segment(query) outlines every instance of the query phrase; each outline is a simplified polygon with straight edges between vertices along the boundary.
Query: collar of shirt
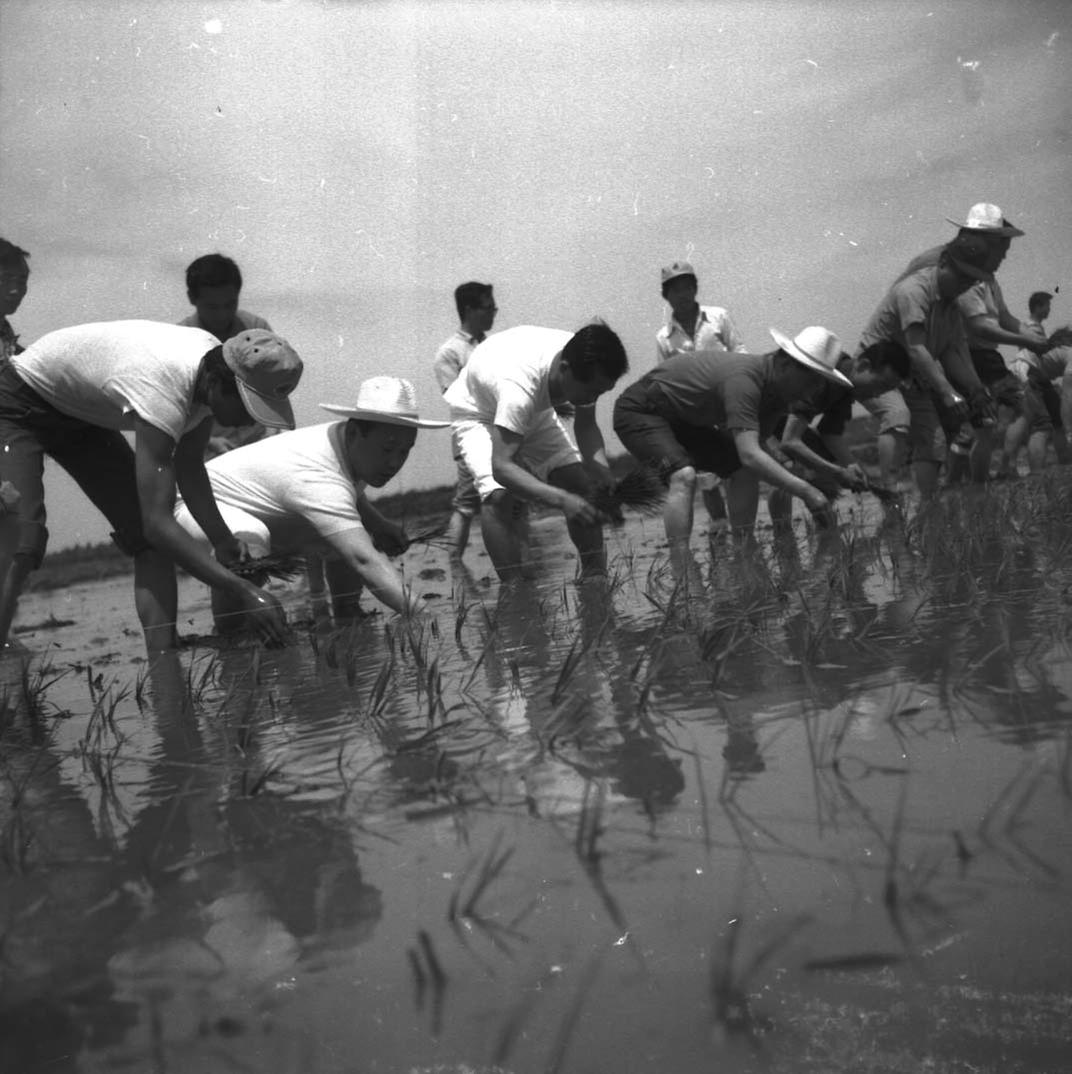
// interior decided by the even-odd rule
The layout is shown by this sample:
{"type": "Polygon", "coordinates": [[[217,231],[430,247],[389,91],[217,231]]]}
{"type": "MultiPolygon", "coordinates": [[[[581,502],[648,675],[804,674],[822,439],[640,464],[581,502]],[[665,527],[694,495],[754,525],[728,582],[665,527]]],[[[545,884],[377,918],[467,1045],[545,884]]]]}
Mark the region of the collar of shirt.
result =
{"type": "Polygon", "coordinates": [[[474,346],[482,342],[486,339],[486,335],[473,335],[460,328],[457,334],[462,340],[474,346]]]}
{"type": "MultiPolygon", "coordinates": [[[[690,335],[680,324],[671,311],[667,324],[668,332],[671,333],[676,330],[681,332],[686,335],[690,335]]],[[[708,315],[705,307],[701,305],[696,320],[694,330],[692,334],[694,336],[702,323],[709,321],[708,315]]]]}

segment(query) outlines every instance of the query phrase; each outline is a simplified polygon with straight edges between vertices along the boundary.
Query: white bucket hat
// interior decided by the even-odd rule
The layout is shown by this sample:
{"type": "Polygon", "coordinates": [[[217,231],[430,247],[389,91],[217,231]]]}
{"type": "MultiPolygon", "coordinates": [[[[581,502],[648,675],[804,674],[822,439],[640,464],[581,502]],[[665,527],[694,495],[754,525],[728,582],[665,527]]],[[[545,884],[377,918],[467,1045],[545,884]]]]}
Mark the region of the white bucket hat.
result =
{"type": "Polygon", "coordinates": [[[1020,237],[1025,234],[1022,230],[1016,227],[1003,217],[1001,209],[996,205],[988,203],[979,203],[972,206],[964,223],[959,223],[947,217],[947,221],[957,227],[995,236],[1009,238],[1020,237]]]}
{"type": "Polygon", "coordinates": [[[797,361],[838,384],[852,388],[852,381],[835,368],[841,356],[841,346],[838,337],[823,327],[809,326],[802,330],[793,340],[774,328],[769,329],[771,335],[778,347],[797,361]]]}
{"type": "Polygon", "coordinates": [[[441,428],[450,425],[448,421],[421,419],[418,415],[415,387],[406,379],[390,376],[377,376],[365,380],[359,386],[356,404],[352,406],[320,403],[321,408],[349,419],[356,419],[410,427],[431,428],[441,428]]]}

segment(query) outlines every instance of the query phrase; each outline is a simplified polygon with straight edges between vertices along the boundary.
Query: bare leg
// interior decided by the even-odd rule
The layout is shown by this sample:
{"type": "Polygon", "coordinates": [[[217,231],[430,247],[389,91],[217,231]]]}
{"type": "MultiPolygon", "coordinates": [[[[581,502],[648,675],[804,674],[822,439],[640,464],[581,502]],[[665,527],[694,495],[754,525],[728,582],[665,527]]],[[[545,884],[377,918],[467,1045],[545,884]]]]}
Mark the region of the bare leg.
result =
{"type": "Polygon", "coordinates": [[[177,611],[177,587],[174,563],[155,549],[147,548],[134,557],[135,606],[143,629],[147,650],[152,653],[176,648],[178,643],[176,627],[177,611]]]}
{"type": "Polygon", "coordinates": [[[980,428],[975,431],[975,441],[970,452],[971,474],[972,481],[976,483],[985,483],[989,478],[991,460],[993,454],[995,437],[993,428],[980,428]]]}
{"type": "Polygon", "coordinates": [[[900,430],[893,430],[878,433],[876,440],[880,479],[882,486],[892,488],[897,479],[903,464],[904,454],[904,432],[900,430]]]}
{"type": "Polygon", "coordinates": [[[670,478],[667,498],[664,507],[663,516],[665,530],[669,545],[672,566],[682,566],[688,557],[688,547],[693,525],[695,496],[697,477],[695,469],[690,466],[675,470],[670,478]]]}
{"type": "Polygon", "coordinates": [[[33,569],[32,557],[22,554],[15,554],[8,562],[0,591],[0,649],[7,644],[11,626],[17,607],[19,597],[26,580],[33,569]]]}
{"type": "Polygon", "coordinates": [[[759,500],[759,481],[757,475],[748,469],[741,467],[727,481],[727,504],[731,531],[738,544],[751,544],[754,540],[754,528],[759,500]]]}
{"type": "Polygon", "coordinates": [[[524,574],[522,529],[528,521],[518,517],[516,498],[504,489],[494,491],[481,505],[481,522],[484,545],[501,581],[524,578],[524,574]]]}
{"type": "Polygon", "coordinates": [[[1040,473],[1045,467],[1047,446],[1050,434],[1044,430],[1037,430],[1032,432],[1028,440],[1027,453],[1030,471],[1034,474],[1040,473]]]}
{"type": "Polygon", "coordinates": [[[451,515],[446,533],[446,539],[450,549],[451,558],[460,558],[466,548],[470,534],[471,518],[456,509],[451,515]]]}
{"type": "Polygon", "coordinates": [[[1020,450],[1028,439],[1029,433],[1029,422],[1026,415],[1020,414],[1011,421],[1005,431],[1003,450],[999,473],[1005,476],[1014,477],[1018,475],[1018,458],[1020,450]]]}
{"type": "MultiPolygon", "coordinates": [[[[602,524],[591,524],[567,520],[567,528],[579,556],[582,578],[606,573],[606,559],[602,524]]],[[[548,483],[588,499],[592,491],[590,479],[582,464],[576,463],[552,471],[548,476],[548,483]]]]}
{"type": "Polygon", "coordinates": [[[361,607],[360,596],[364,586],[363,580],[352,568],[342,561],[329,559],[324,562],[324,571],[331,596],[333,613],[336,620],[362,618],[368,614],[361,607]]]}
{"type": "Polygon", "coordinates": [[[926,500],[934,497],[938,490],[939,464],[935,462],[922,461],[913,463],[914,476],[922,499],[926,500]]]}

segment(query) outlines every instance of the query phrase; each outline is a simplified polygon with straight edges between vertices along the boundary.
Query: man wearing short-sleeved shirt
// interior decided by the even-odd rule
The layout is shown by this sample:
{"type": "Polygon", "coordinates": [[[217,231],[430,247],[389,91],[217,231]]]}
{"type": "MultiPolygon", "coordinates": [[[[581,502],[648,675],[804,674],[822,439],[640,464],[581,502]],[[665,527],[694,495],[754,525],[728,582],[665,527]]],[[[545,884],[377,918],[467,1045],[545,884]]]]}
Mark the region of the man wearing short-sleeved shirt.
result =
{"type": "Polygon", "coordinates": [[[288,396],[301,378],[302,362],[286,341],[266,331],[244,332],[222,344],[201,329],[142,321],[121,321],[75,326],[50,333],[0,367],[0,447],[5,457],[5,475],[19,491],[20,540],[9,561],[0,564],[0,642],[4,642],[25,577],[41,562],[47,542],[42,465],[46,453],[63,467],[114,526],[116,543],[134,559],[135,602],[150,652],[177,646],[175,563],[216,589],[228,591],[270,642],[283,642],[285,621],[277,600],[223,566],[242,555],[240,546],[219,515],[205,474],[203,454],[213,419],[239,426],[255,422],[293,429],[294,419],[288,396]],[[176,490],[182,491],[212,542],[215,558],[188,538],[171,516],[176,490]],[[122,431],[134,432],[133,450],[122,431]]]}
{"type": "Polygon", "coordinates": [[[466,366],[444,397],[450,407],[454,442],[466,468],[472,473],[481,502],[481,522],[485,546],[501,580],[511,580],[524,574],[522,523],[518,522],[519,502],[534,501],[562,511],[579,556],[582,576],[606,573],[601,513],[590,503],[595,486],[612,484],[603,439],[594,415],[597,398],[612,387],[628,367],[625,350],[616,334],[604,324],[595,322],[574,333],[535,326],[520,326],[492,336],[476,348],[466,366]],[[566,402],[576,407],[574,443],[555,410],[566,402]]]}
{"type": "MultiPolygon", "coordinates": [[[[917,485],[925,498],[937,492],[939,469],[945,457],[945,438],[935,401],[939,401],[958,423],[967,419],[970,410],[962,391],[970,396],[985,392],[971,363],[962,315],[955,299],[978,281],[992,278],[985,266],[990,254],[985,240],[974,236],[960,236],[942,249],[938,262],[903,276],[889,289],[861,334],[858,351],[884,339],[900,343],[911,357],[913,375],[899,392],[887,392],[869,401],[866,407],[880,418],[879,436],[908,438],[917,485]]],[[[891,483],[895,452],[879,450],[883,484],[891,483]]]]}
{"type": "Polygon", "coordinates": [[[656,367],[622,393],[615,402],[614,427],[623,444],[637,459],[660,470],[669,487],[663,518],[675,570],[689,569],[688,543],[691,533],[697,471],[706,470],[727,479],[730,524],[737,537],[749,540],[757,509],[760,478],[803,499],[813,514],[825,521],[831,519],[831,503],[821,491],[790,472],[763,449],[780,419],[797,413],[807,420],[833,407],[838,396],[851,392],[854,383],[836,368],[841,354],[838,338],[823,327],[811,326],[792,339],[771,328],[778,349],[761,356],[706,353],[676,356],[656,367]]]}
{"type": "MultiPolygon", "coordinates": [[[[350,618],[360,615],[359,593],[364,585],[390,610],[413,613],[419,608],[405,590],[400,576],[380,549],[403,551],[407,541],[401,527],[385,519],[367,499],[366,487],[381,488],[403,467],[420,428],[445,428],[449,423],[418,418],[413,384],[401,378],[380,375],[361,383],[355,407],[321,403],[323,408],[349,419],[306,427],[239,448],[211,460],[207,466],[213,494],[229,527],[257,552],[294,552],[322,557],[336,616],[350,618]]],[[[175,513],[180,526],[194,538],[204,538],[186,506],[180,502],[175,513]]],[[[213,600],[218,620],[232,613],[224,601],[213,600]]]]}

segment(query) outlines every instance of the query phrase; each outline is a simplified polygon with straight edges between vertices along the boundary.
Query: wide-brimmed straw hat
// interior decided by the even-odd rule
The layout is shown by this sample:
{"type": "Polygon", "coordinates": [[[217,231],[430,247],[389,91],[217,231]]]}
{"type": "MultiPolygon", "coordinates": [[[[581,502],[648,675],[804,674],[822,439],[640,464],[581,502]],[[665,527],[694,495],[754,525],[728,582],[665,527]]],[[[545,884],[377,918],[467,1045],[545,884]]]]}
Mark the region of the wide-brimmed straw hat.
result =
{"type": "Polygon", "coordinates": [[[835,368],[842,353],[840,341],[837,336],[825,328],[818,326],[809,326],[802,330],[795,338],[791,339],[776,329],[770,328],[770,334],[780,349],[802,364],[840,385],[852,388],[852,381],[835,368]]]}
{"type": "Polygon", "coordinates": [[[947,217],[948,222],[960,228],[979,232],[983,234],[1007,238],[1021,237],[1025,234],[1022,230],[1016,227],[1004,217],[1000,208],[994,204],[986,203],[979,203],[972,206],[964,223],[960,223],[947,217]]]}
{"type": "Polygon", "coordinates": [[[419,418],[418,413],[415,388],[409,380],[397,377],[383,375],[367,379],[360,384],[355,405],[351,406],[320,403],[321,408],[349,419],[356,419],[410,427],[429,428],[443,428],[451,422],[419,418]]]}

